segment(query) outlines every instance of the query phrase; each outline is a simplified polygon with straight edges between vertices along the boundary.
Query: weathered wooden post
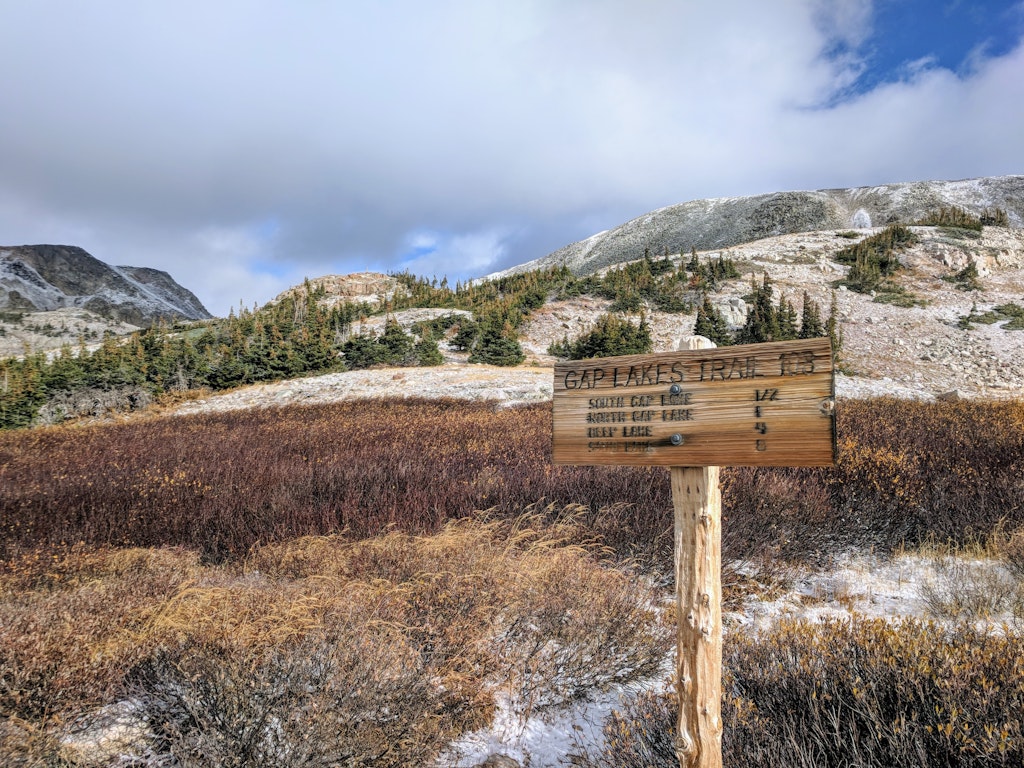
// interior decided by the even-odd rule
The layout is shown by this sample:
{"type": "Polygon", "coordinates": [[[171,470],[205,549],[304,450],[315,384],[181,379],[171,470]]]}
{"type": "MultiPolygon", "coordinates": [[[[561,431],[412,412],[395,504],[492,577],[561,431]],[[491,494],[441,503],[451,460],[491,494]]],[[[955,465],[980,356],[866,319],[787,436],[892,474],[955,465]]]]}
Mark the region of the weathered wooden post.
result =
{"type": "MultiPolygon", "coordinates": [[[[718,466],[700,467],[670,467],[674,515],[674,554],[677,620],[677,645],[676,676],[679,704],[676,733],[676,750],[681,766],[698,766],[702,768],[721,768],[722,721],[721,716],[722,670],[721,500],[718,466]]],[[[717,346],[705,337],[695,336],[685,340],[687,349],[707,349],[717,346]]]]}
{"type": "Polygon", "coordinates": [[[718,466],[826,466],[835,463],[835,433],[833,359],[828,338],[717,348],[707,340],[694,341],[688,351],[574,361],[555,365],[553,412],[553,459],[556,464],[670,466],[675,522],[675,561],[678,631],[677,683],[679,698],[676,747],[682,768],[721,768],[721,711],[722,645],[721,604],[721,507],[718,466]]]}

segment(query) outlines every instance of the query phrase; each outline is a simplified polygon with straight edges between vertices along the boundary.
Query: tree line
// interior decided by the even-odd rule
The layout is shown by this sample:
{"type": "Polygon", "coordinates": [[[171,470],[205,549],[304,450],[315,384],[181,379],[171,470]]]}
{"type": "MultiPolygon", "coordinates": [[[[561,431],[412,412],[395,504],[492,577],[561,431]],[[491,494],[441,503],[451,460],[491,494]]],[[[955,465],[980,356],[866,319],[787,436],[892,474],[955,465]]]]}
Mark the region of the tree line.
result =
{"type": "MultiPolygon", "coordinates": [[[[694,334],[706,337],[720,346],[825,337],[829,337],[837,363],[843,342],[834,292],[828,316],[823,318],[821,306],[804,292],[800,314],[784,295],[775,302],[773,286],[768,274],[764,273],[761,283],[752,278],[751,293],[746,297],[750,306],[743,326],[734,330],[730,328],[722,313],[712,302],[709,293],[704,292],[701,303],[697,306],[694,334]]],[[[609,312],[600,316],[592,326],[571,340],[568,336],[548,347],[549,354],[569,359],[648,353],[654,347],[649,324],[642,313],[636,322],[627,317],[609,312]]]]}
{"type": "MultiPolygon", "coordinates": [[[[193,323],[159,324],[124,337],[107,336],[98,346],[87,347],[84,338],[53,353],[27,351],[21,358],[0,359],[0,428],[24,427],[38,422],[42,411],[50,421],[76,416],[73,393],[119,393],[118,408],[168,393],[207,389],[217,390],[309,374],[391,365],[435,365],[444,362],[438,344],[443,338],[456,349],[467,352],[469,362],[514,366],[526,359],[517,337],[526,318],[549,300],[589,294],[609,299],[613,310],[651,307],[666,311],[692,313],[717,323],[706,296],[740,274],[728,254],[702,262],[693,250],[689,259],[653,258],[648,251],[641,260],[596,275],[576,276],[564,265],[449,286],[448,281],[418,277],[406,272],[394,274],[400,288],[380,307],[356,302],[327,303],[326,289],[307,281],[301,289],[261,308],[233,310],[227,318],[193,323]],[[404,330],[392,314],[410,308],[446,308],[454,311],[404,330]],[[365,331],[362,320],[380,314],[387,316],[381,333],[365,331]]],[[[557,354],[591,356],[650,351],[650,327],[642,317],[638,324],[611,314],[584,339],[567,340],[557,354]]]]}
{"type": "Polygon", "coordinates": [[[301,375],[391,365],[436,365],[444,362],[437,342],[451,329],[456,347],[469,352],[469,361],[500,365],[517,365],[525,359],[518,341],[518,330],[525,318],[572,275],[566,268],[532,271],[491,281],[449,285],[403,273],[394,276],[401,287],[382,307],[347,301],[335,304],[325,303],[326,289],[306,281],[302,289],[258,309],[232,311],[227,318],[195,323],[159,324],[124,337],[107,336],[98,346],[88,347],[83,336],[77,346],[66,345],[55,353],[25,351],[24,356],[0,360],[0,429],[33,425],[46,403],[69,403],[71,392],[135,392],[128,400],[142,400],[151,395],[200,389],[220,390],[247,384],[284,379],[301,375]],[[417,307],[466,309],[472,316],[453,314],[405,331],[393,317],[395,311],[417,307]],[[363,330],[362,320],[380,313],[387,317],[381,334],[363,330]]]}

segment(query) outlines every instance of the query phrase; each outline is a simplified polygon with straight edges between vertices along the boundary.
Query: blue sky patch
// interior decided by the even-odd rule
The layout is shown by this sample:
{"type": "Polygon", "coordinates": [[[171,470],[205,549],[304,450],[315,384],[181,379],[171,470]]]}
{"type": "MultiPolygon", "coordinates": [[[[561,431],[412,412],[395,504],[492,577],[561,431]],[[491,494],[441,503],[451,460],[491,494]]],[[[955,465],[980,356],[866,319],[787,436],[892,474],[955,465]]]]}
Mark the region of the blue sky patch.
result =
{"type": "Polygon", "coordinates": [[[859,51],[866,68],[854,86],[855,91],[863,93],[881,84],[906,80],[922,69],[941,68],[960,74],[970,71],[973,60],[979,56],[986,58],[1001,56],[1011,51],[1019,41],[1024,25],[1024,2],[1007,0],[877,0],[872,32],[859,51]]]}
{"type": "Polygon", "coordinates": [[[286,262],[261,261],[251,262],[250,268],[255,274],[265,274],[279,279],[288,277],[292,269],[292,265],[286,262]]]}

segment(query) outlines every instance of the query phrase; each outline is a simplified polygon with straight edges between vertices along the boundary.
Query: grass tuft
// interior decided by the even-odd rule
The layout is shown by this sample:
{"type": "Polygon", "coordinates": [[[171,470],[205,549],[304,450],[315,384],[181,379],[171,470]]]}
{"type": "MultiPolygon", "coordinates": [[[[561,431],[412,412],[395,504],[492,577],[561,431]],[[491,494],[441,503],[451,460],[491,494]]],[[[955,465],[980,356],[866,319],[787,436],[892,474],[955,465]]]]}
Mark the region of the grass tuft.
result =
{"type": "Polygon", "coordinates": [[[138,703],[141,721],[148,723],[147,748],[185,765],[403,765],[428,763],[454,736],[487,723],[499,692],[524,716],[573,701],[593,691],[656,673],[674,636],[662,617],[653,587],[610,562],[591,534],[567,519],[550,525],[534,511],[512,519],[452,521],[434,536],[394,532],[376,538],[314,537],[257,546],[247,558],[231,564],[201,565],[197,553],[179,549],[154,551],[75,548],[49,561],[25,557],[5,578],[0,606],[0,723],[7,723],[0,762],[41,755],[46,742],[31,734],[53,734],[71,723],[84,730],[99,708],[125,699],[138,703]]]}
{"type": "MultiPolygon", "coordinates": [[[[1017,766],[1024,760],[1024,735],[1018,712],[1024,697],[1024,640],[1018,635],[979,630],[967,622],[948,628],[933,623],[910,620],[895,622],[859,618],[815,624],[788,620],[761,636],[731,635],[726,639],[723,756],[725,764],[769,768],[782,765],[812,768],[919,768],[923,766],[1017,766]]],[[[670,738],[675,726],[675,704],[671,694],[640,696],[621,712],[614,713],[605,726],[606,745],[600,750],[582,750],[573,764],[594,768],[678,767],[670,738]]]]}

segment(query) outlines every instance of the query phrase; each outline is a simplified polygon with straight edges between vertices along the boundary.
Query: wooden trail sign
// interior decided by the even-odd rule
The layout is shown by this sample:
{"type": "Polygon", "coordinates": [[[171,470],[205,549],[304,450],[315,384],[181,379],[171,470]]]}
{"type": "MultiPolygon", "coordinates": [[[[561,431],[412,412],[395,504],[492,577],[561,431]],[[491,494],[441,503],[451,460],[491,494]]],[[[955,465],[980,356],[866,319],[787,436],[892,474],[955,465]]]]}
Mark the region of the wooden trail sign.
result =
{"type": "Polygon", "coordinates": [[[674,546],[678,628],[676,674],[679,705],[675,743],[681,768],[722,768],[721,686],[722,672],[721,584],[721,502],[718,465],[785,466],[823,466],[835,463],[834,375],[831,347],[828,338],[719,348],[703,337],[690,337],[687,351],[644,356],[628,356],[561,363],[555,367],[553,457],[556,464],[670,465],[674,512],[674,546]]]}
{"type": "Polygon", "coordinates": [[[555,365],[553,413],[553,459],[556,464],[699,466],[823,466],[832,464],[835,450],[833,365],[829,339],[815,339],[565,362],[555,365]]]}

